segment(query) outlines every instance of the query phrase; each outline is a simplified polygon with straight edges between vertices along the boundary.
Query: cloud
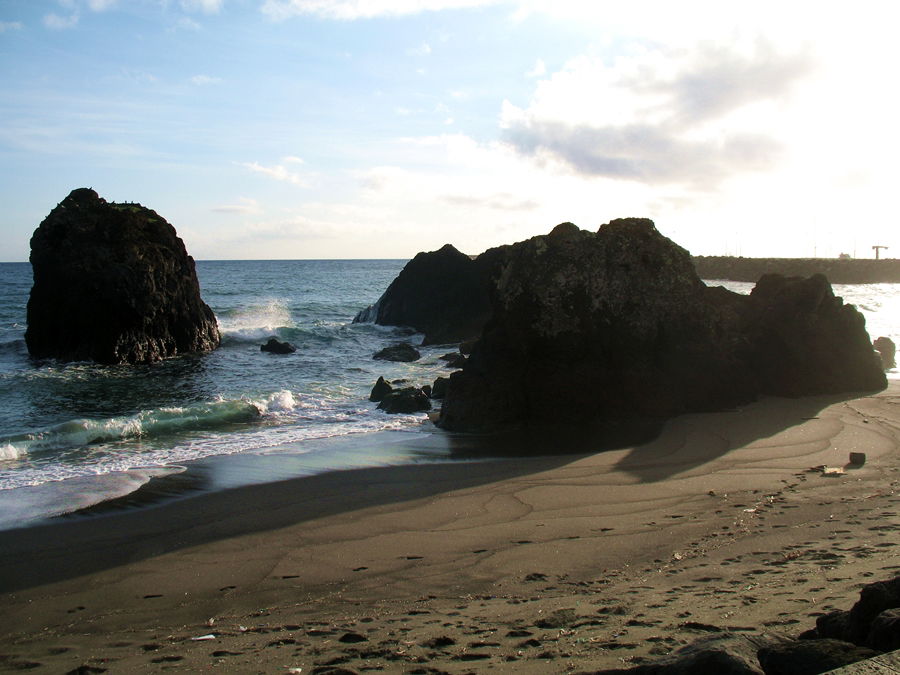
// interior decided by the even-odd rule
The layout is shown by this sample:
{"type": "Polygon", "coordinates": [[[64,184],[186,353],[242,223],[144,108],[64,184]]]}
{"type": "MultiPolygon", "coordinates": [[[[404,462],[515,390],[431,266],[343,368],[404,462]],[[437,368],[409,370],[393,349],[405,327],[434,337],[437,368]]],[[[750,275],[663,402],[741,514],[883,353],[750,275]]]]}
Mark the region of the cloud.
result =
{"type": "Polygon", "coordinates": [[[55,13],[46,14],[43,18],[43,22],[46,27],[53,30],[62,30],[74,28],[78,24],[79,16],[77,12],[67,16],[61,16],[55,13]]]}
{"type": "Polygon", "coordinates": [[[16,21],[10,22],[0,21],[0,34],[10,31],[21,30],[23,29],[23,23],[16,21]]]}
{"type": "Polygon", "coordinates": [[[257,162],[246,162],[238,164],[254,172],[268,176],[276,180],[290,183],[305,188],[311,187],[309,181],[299,174],[291,172],[282,164],[269,167],[261,165],[257,162]]]}
{"type": "Polygon", "coordinates": [[[496,193],[484,195],[460,194],[452,194],[441,196],[441,201],[452,206],[483,208],[501,211],[532,211],[540,207],[539,202],[529,199],[524,199],[510,193],[496,193]]]}
{"type": "Polygon", "coordinates": [[[422,13],[422,12],[472,8],[491,5],[502,4],[509,0],[265,0],[262,6],[263,13],[275,20],[284,20],[296,16],[309,15],[328,19],[351,20],[381,17],[392,17],[422,13]]]}
{"type": "Polygon", "coordinates": [[[426,56],[431,54],[432,50],[431,46],[427,43],[422,43],[420,46],[408,49],[407,54],[411,56],[426,56]]]}
{"type": "Polygon", "coordinates": [[[813,71],[812,60],[802,52],[783,54],[758,41],[748,46],[705,45],[693,50],[642,50],[611,63],[585,57],[573,60],[559,72],[540,82],[529,105],[523,109],[505,101],[500,115],[504,140],[521,154],[583,174],[641,181],[652,184],[677,183],[712,189],[733,175],[772,168],[781,160],[786,144],[769,123],[797,84],[813,71]]]}
{"type": "Polygon", "coordinates": [[[208,14],[218,13],[224,5],[224,0],[181,0],[181,5],[184,10],[189,11],[197,11],[208,14]]]}
{"type": "Polygon", "coordinates": [[[217,84],[221,83],[222,79],[217,77],[213,77],[201,74],[194,76],[190,78],[191,83],[198,86],[203,86],[217,84]]]}
{"type": "Polygon", "coordinates": [[[537,59],[534,66],[531,70],[526,73],[526,77],[533,78],[540,77],[546,74],[546,65],[542,59],[537,59]]]}
{"type": "Polygon", "coordinates": [[[88,0],[88,4],[89,8],[93,11],[98,12],[104,11],[112,7],[117,4],[118,0],[88,0]]]}
{"type": "Polygon", "coordinates": [[[286,156],[282,158],[282,162],[285,163],[301,164],[305,164],[305,160],[297,156],[286,156]]]}
{"type": "Polygon", "coordinates": [[[252,214],[259,213],[260,209],[257,200],[251,198],[239,197],[237,204],[227,204],[214,207],[210,210],[220,213],[241,214],[252,214]]]}

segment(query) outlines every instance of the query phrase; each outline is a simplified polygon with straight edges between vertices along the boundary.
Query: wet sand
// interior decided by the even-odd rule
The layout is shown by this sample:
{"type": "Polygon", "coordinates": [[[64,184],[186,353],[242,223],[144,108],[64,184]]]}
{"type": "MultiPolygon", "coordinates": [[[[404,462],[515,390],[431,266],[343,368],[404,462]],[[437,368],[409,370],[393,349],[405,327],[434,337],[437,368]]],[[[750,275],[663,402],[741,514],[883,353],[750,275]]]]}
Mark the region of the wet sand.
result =
{"type": "MultiPolygon", "coordinates": [[[[858,398],[766,399],[732,412],[683,416],[668,423],[657,440],[626,449],[572,456],[357,470],[215,492],[141,508],[0,534],[0,670],[62,673],[87,665],[81,672],[329,672],[499,672],[536,673],[586,671],[640,663],[719,630],[796,634],[812,626],[817,614],[852,605],[860,585],[898,574],[900,534],[900,387],[895,379],[887,391],[858,398]],[[866,452],[867,462],[832,478],[811,467],[845,467],[851,452],[866,452]]],[[[540,435],[530,441],[536,451],[569,441],[540,435]]]]}

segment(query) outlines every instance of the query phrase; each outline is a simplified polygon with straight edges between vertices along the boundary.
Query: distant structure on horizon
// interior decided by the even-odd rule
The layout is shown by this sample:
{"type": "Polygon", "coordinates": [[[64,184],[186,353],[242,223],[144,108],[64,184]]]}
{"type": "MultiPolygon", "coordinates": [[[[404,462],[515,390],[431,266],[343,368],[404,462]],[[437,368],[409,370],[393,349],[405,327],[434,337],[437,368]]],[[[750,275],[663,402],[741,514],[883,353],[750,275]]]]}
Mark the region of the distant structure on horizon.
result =
{"type": "Polygon", "coordinates": [[[890,247],[883,245],[873,245],[872,247],[875,252],[875,258],[876,260],[880,259],[880,250],[883,249],[887,250],[890,247]]]}

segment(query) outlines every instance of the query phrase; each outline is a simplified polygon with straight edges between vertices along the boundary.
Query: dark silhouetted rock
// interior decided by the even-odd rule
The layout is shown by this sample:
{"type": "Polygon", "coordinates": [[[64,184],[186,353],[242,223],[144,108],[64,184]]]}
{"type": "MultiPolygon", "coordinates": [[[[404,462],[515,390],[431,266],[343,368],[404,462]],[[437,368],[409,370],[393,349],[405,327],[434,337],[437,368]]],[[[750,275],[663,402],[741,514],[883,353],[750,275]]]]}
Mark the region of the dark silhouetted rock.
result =
{"type": "Polygon", "coordinates": [[[393,391],[393,387],[385,381],[383,377],[380,376],[373,387],[369,396],[369,400],[373,402],[380,402],[389,394],[393,391]]]}
{"type": "Polygon", "coordinates": [[[432,386],[431,397],[434,399],[443,399],[445,395],[447,386],[449,382],[449,379],[444,377],[438,377],[434,382],[432,386]]]}
{"type": "Polygon", "coordinates": [[[874,349],[878,352],[885,370],[889,370],[896,367],[896,345],[890,338],[884,337],[879,337],[873,343],[874,349]]]}
{"type": "Polygon", "coordinates": [[[215,315],[201,299],[194,263],[173,227],[155,212],[139,205],[108,203],[89,188],[73,190],[42,222],[32,236],[30,257],[35,281],[28,301],[26,343],[32,357],[67,360],[89,360],[108,364],[147,363],[186,353],[211,351],[221,343],[215,315]]]}
{"type": "Polygon", "coordinates": [[[865,642],[868,647],[884,652],[900,649],[900,608],[892,608],[884,611],[877,615],[872,621],[869,632],[865,642]]]}
{"type": "Polygon", "coordinates": [[[260,351],[277,354],[287,354],[296,352],[297,350],[295,346],[287,342],[282,342],[273,337],[271,337],[265,344],[260,346],[260,351]]]}
{"type": "Polygon", "coordinates": [[[491,313],[485,281],[485,274],[478,263],[448,244],[437,251],[417,254],[404,268],[376,303],[358,314],[353,322],[372,322],[383,325],[409,326],[425,334],[423,344],[453,343],[478,335],[491,313]]]}
{"type": "Polygon", "coordinates": [[[696,274],[689,253],[660,234],[649,219],[628,218],[611,221],[594,234],[565,222],[548,234],[479,255],[489,273],[492,314],[462,371],[451,375],[439,424],[450,430],[475,431],[530,424],[589,422],[625,427],[628,420],[657,420],[688,412],[718,410],[755,399],[759,394],[798,395],[878,390],[887,384],[866,332],[862,315],[834,296],[824,276],[798,279],[767,275],[749,297],[705,285],[696,274]]]}
{"type": "Polygon", "coordinates": [[[760,392],[764,394],[791,396],[883,389],[886,385],[883,370],[872,348],[865,326],[865,319],[852,305],[844,305],[841,298],[835,297],[826,278],[820,274],[807,278],[787,277],[771,274],[762,276],[750,295],[745,337],[748,348],[747,359],[760,380],[760,392]]]}
{"type": "Polygon", "coordinates": [[[401,343],[384,348],[373,356],[374,359],[401,362],[410,362],[418,360],[421,356],[420,352],[411,345],[407,343],[401,343]]]}
{"type": "Polygon", "coordinates": [[[474,430],[516,425],[669,416],[687,411],[716,409],[753,398],[756,387],[752,372],[738,359],[733,342],[737,331],[740,297],[723,289],[708,289],[694,272],[689,253],[658,233],[648,219],[620,219],[603,226],[598,233],[585,232],[566,222],[549,233],[505,248],[492,293],[493,314],[462,372],[452,374],[439,424],[447,429],[474,430]]]}
{"type": "Polygon", "coordinates": [[[850,615],[849,611],[840,610],[836,610],[820,616],[816,618],[816,633],[819,638],[827,638],[841,640],[846,640],[849,633],[849,629],[850,615]]]}
{"type": "Polygon", "coordinates": [[[395,414],[399,413],[406,414],[431,410],[431,404],[428,396],[421,389],[414,387],[411,387],[393,391],[384,396],[377,407],[382,410],[388,413],[395,414]]]}
{"type": "Polygon", "coordinates": [[[439,357],[441,360],[445,361],[448,367],[456,369],[462,368],[465,364],[467,360],[466,356],[458,352],[452,352],[439,357]]]}
{"type": "Polygon", "coordinates": [[[831,639],[820,639],[784,643],[760,649],[758,654],[759,662],[766,675],[816,675],[878,655],[879,652],[847,642],[831,639]]]}
{"type": "Polygon", "coordinates": [[[850,610],[847,632],[844,639],[857,644],[864,644],[869,635],[873,622],[877,616],[886,610],[900,608],[900,576],[889,580],[869,584],[861,589],[859,599],[850,610]]]}
{"type": "Polygon", "coordinates": [[[628,668],[593,671],[591,675],[685,675],[713,674],[718,675],[763,675],[763,671],[758,662],[757,654],[760,649],[778,644],[779,639],[767,636],[743,635],[725,633],[700,639],[657,661],[628,668]]]}

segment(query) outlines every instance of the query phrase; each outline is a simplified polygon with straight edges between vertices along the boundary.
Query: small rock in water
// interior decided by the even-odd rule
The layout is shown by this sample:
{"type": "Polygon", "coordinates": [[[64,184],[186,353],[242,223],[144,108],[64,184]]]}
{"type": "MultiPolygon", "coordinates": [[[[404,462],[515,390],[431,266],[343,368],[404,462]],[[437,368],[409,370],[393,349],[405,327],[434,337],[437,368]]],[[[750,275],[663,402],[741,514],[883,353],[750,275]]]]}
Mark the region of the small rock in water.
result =
{"type": "Polygon", "coordinates": [[[849,455],[849,464],[853,466],[864,466],[866,459],[866,454],[859,452],[851,452],[849,455]]]}
{"type": "Polygon", "coordinates": [[[421,389],[413,387],[393,391],[385,396],[378,406],[379,409],[391,414],[402,413],[408,414],[416,412],[427,411],[431,409],[431,404],[428,397],[421,389]]]}
{"type": "Polygon", "coordinates": [[[420,352],[411,345],[407,343],[400,343],[384,348],[373,355],[373,359],[401,362],[410,362],[415,361],[421,358],[420,352]]]}
{"type": "Polygon", "coordinates": [[[296,347],[289,343],[278,341],[275,337],[271,337],[265,344],[260,346],[260,351],[278,354],[289,354],[297,351],[296,347]]]}
{"type": "Polygon", "coordinates": [[[383,377],[380,376],[370,392],[369,400],[373,402],[380,402],[393,391],[393,387],[385,381],[383,377]]]}

